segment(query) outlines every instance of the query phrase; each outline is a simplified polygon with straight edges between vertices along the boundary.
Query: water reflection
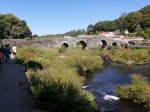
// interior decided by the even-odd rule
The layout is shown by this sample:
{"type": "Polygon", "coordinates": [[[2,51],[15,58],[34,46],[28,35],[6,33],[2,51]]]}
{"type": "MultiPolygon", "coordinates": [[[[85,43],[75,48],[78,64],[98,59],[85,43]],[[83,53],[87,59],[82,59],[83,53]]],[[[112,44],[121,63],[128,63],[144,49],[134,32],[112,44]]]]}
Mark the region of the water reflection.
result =
{"type": "Polygon", "coordinates": [[[131,83],[130,76],[131,74],[135,73],[142,74],[147,77],[150,82],[150,65],[140,65],[132,66],[115,63],[108,65],[104,65],[102,71],[97,73],[94,73],[93,77],[89,78],[85,81],[85,85],[86,87],[84,89],[91,91],[96,98],[96,103],[97,101],[99,111],[98,112],[136,112],[145,112],[144,108],[141,106],[137,105],[130,101],[119,100],[119,101],[114,100],[108,101],[110,100],[105,100],[104,97],[106,95],[111,95],[115,96],[115,94],[114,89],[117,87],[115,86],[129,84],[131,83]],[[91,85],[89,86],[87,85],[91,85]]]}

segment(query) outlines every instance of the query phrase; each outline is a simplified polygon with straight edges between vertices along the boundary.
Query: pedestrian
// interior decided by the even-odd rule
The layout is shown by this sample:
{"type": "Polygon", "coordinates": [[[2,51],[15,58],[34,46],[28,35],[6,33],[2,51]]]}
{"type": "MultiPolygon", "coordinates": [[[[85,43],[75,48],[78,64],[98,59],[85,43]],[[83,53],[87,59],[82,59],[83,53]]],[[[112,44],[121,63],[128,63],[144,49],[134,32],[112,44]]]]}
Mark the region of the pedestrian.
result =
{"type": "Polygon", "coordinates": [[[6,44],[4,48],[5,61],[6,62],[8,62],[10,59],[10,49],[8,44],[6,44]]]}
{"type": "Polygon", "coordinates": [[[14,60],[16,58],[17,48],[15,45],[16,44],[13,44],[12,49],[13,54],[14,56],[14,60]]]}
{"type": "Polygon", "coordinates": [[[3,60],[3,56],[1,48],[0,50],[0,71],[2,68],[3,60]]]}
{"type": "Polygon", "coordinates": [[[4,45],[2,45],[0,49],[2,54],[2,58],[4,61],[5,56],[4,55],[4,45]]]}

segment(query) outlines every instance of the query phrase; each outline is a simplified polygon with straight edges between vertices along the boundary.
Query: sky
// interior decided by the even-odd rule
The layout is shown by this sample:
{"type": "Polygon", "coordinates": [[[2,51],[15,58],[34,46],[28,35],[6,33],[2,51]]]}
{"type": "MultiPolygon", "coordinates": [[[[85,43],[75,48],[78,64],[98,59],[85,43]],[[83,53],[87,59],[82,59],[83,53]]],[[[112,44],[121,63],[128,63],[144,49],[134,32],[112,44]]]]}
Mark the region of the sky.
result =
{"type": "Polygon", "coordinates": [[[19,19],[27,21],[26,22],[33,34],[36,34],[40,36],[42,35],[55,34],[60,34],[65,33],[69,31],[81,29],[87,29],[88,25],[92,24],[95,25],[95,23],[100,22],[98,21],[114,20],[119,17],[122,13],[126,12],[128,15],[128,13],[137,11],[144,7],[148,5],[150,5],[150,0],[0,0],[0,13],[3,14],[11,13],[18,17],[19,19]]]}

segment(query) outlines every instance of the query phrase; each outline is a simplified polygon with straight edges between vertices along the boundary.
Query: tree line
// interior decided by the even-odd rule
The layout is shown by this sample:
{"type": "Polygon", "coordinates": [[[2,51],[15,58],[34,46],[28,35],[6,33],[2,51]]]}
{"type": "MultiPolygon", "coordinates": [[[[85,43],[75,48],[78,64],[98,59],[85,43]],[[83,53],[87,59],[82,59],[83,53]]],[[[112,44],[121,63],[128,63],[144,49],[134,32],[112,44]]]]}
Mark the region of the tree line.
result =
{"type": "Polygon", "coordinates": [[[143,37],[146,39],[150,39],[150,5],[148,5],[143,8],[142,7],[139,11],[133,12],[131,12],[127,14],[126,12],[122,13],[121,16],[114,20],[98,21],[100,22],[95,23],[95,25],[91,24],[89,24],[86,30],[82,29],[69,31],[65,33],[61,34],[51,35],[51,34],[40,36],[39,36],[36,34],[32,35],[32,33],[30,29],[27,25],[26,21],[20,19],[11,13],[9,13],[5,15],[0,14],[0,39],[10,39],[15,38],[13,39],[22,38],[27,38],[25,37],[34,38],[38,37],[45,38],[60,38],[64,36],[68,35],[72,37],[77,37],[77,36],[82,34],[95,35],[99,34],[99,32],[106,31],[118,31],[120,35],[126,33],[123,31],[128,30],[129,32],[128,36],[138,36],[143,37]]]}
{"type": "Polygon", "coordinates": [[[124,34],[124,31],[127,30],[129,31],[129,36],[140,36],[145,38],[146,39],[150,38],[150,5],[149,5],[145,6],[146,7],[139,9],[141,10],[134,12],[130,12],[128,15],[126,12],[122,13],[120,17],[112,21],[102,21],[95,23],[95,25],[92,24],[88,25],[87,30],[87,34],[98,34],[99,32],[106,31],[118,31],[122,34],[124,34]]]}

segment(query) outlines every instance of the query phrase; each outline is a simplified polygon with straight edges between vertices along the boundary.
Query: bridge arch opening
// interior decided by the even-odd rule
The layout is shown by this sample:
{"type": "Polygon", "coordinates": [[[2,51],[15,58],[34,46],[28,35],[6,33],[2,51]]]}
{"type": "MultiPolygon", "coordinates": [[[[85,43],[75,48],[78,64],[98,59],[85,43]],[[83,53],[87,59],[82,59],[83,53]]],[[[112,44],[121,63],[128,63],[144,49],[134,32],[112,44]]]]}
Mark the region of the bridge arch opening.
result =
{"type": "Polygon", "coordinates": [[[61,46],[61,48],[66,48],[66,49],[70,46],[66,43],[63,43],[61,46]]]}
{"type": "Polygon", "coordinates": [[[78,49],[83,49],[84,50],[87,46],[86,42],[82,41],[78,41],[80,42],[77,42],[76,47],[78,49]]]}
{"type": "Polygon", "coordinates": [[[112,46],[117,46],[117,44],[118,43],[114,42],[113,41],[112,46]]]}
{"type": "Polygon", "coordinates": [[[107,44],[108,43],[104,40],[101,40],[102,44],[101,49],[102,49],[106,48],[107,44]]]}

